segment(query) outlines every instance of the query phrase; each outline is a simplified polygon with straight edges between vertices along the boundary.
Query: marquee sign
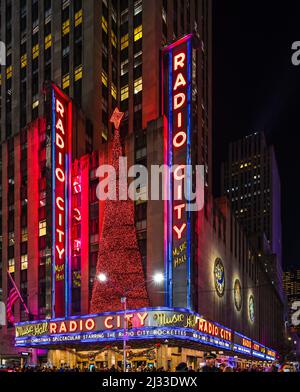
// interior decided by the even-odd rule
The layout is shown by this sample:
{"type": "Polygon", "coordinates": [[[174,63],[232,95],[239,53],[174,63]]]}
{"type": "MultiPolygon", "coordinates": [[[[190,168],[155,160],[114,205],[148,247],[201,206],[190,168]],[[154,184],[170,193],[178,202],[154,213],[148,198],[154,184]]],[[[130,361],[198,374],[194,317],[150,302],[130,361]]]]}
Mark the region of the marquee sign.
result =
{"type": "Polygon", "coordinates": [[[193,35],[187,35],[182,39],[164,48],[162,52],[162,92],[163,102],[162,109],[165,120],[165,131],[164,135],[165,151],[165,163],[170,169],[165,186],[170,192],[170,196],[165,205],[165,266],[168,285],[166,303],[170,306],[175,306],[191,308],[191,215],[187,208],[189,198],[187,194],[191,180],[190,166],[192,162],[191,140],[192,120],[192,47],[193,35]]]}
{"type": "Polygon", "coordinates": [[[70,269],[70,240],[69,229],[71,222],[70,218],[71,204],[71,192],[70,188],[71,182],[72,148],[72,102],[66,95],[53,84],[52,87],[52,143],[51,147],[52,155],[52,317],[64,317],[69,315],[70,293],[69,281],[70,269]]]}
{"type": "MultiPolygon", "coordinates": [[[[252,355],[252,348],[257,349],[255,342],[219,324],[206,320],[199,315],[185,309],[155,308],[145,308],[140,310],[127,311],[125,316],[131,327],[128,330],[129,339],[181,339],[205,345],[238,352],[247,355],[252,355]],[[245,348],[245,350],[237,349],[237,345],[245,348]]],[[[17,323],[15,327],[16,347],[26,347],[52,345],[63,343],[97,343],[122,340],[124,336],[123,322],[124,318],[124,311],[90,315],[60,319],[47,320],[32,322],[17,323]]],[[[276,352],[259,345],[268,351],[268,358],[276,359],[276,352]]]]}

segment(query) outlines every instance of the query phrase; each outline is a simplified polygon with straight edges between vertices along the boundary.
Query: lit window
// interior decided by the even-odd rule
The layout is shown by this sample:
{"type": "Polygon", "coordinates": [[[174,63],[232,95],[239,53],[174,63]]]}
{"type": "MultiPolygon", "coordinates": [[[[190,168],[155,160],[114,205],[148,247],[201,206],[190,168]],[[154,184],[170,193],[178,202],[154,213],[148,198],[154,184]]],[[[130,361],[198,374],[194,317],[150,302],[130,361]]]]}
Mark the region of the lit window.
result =
{"type": "Polygon", "coordinates": [[[49,34],[45,37],[45,50],[46,50],[51,47],[52,43],[52,36],[53,35],[49,34]]]}
{"type": "Polygon", "coordinates": [[[103,84],[107,87],[108,83],[108,77],[105,71],[102,71],[101,79],[103,84]]]}
{"type": "Polygon", "coordinates": [[[121,90],[121,101],[123,101],[127,99],[128,99],[129,93],[129,89],[127,84],[126,86],[124,86],[121,90]]]}
{"type": "Polygon", "coordinates": [[[142,5],[142,0],[139,0],[135,2],[134,5],[134,15],[136,15],[140,13],[140,11],[141,13],[143,8],[142,5]]]}
{"type": "Polygon", "coordinates": [[[82,23],[82,16],[83,14],[82,9],[80,10],[79,11],[75,13],[75,18],[74,16],[75,22],[75,27],[76,27],[82,23]]]}
{"type": "Polygon", "coordinates": [[[139,78],[134,81],[134,94],[138,94],[141,90],[142,92],[142,77],[139,78]]]}
{"type": "Polygon", "coordinates": [[[117,91],[116,87],[112,82],[111,89],[111,94],[116,101],[117,98],[117,91]]]}
{"type": "Polygon", "coordinates": [[[102,27],[103,29],[107,34],[108,30],[108,25],[107,21],[103,15],[102,16],[102,27]]]}
{"type": "Polygon", "coordinates": [[[122,37],[121,38],[121,50],[122,50],[128,47],[129,45],[129,37],[128,33],[122,37]]]}
{"type": "Polygon", "coordinates": [[[28,239],[28,229],[26,228],[22,228],[21,233],[21,240],[22,242],[26,242],[28,239]]]}
{"type": "Polygon", "coordinates": [[[28,269],[28,255],[26,254],[27,255],[22,255],[21,258],[21,270],[25,270],[28,269]]]}
{"type": "Polygon", "coordinates": [[[69,34],[70,30],[70,21],[69,19],[65,21],[62,26],[62,35],[64,36],[68,34],[69,34]]]}
{"type": "Polygon", "coordinates": [[[11,65],[7,67],[6,71],[6,75],[7,79],[10,79],[12,76],[12,65],[11,65]]]}
{"type": "Polygon", "coordinates": [[[27,66],[27,54],[25,54],[21,56],[21,68],[23,68],[27,66]]]}
{"type": "Polygon", "coordinates": [[[112,44],[116,49],[117,45],[117,38],[114,32],[112,30],[111,32],[111,40],[112,44]]]}
{"type": "Polygon", "coordinates": [[[143,33],[142,32],[142,25],[138,26],[138,27],[134,29],[134,41],[137,41],[142,38],[143,33]]]}
{"type": "Polygon", "coordinates": [[[2,84],[2,75],[0,73],[0,87],[2,84]]]}
{"type": "Polygon", "coordinates": [[[121,76],[125,75],[128,71],[128,65],[129,61],[128,59],[124,61],[121,64],[121,76]]]}
{"type": "Polygon", "coordinates": [[[64,76],[62,80],[62,88],[65,89],[69,87],[70,85],[70,75],[68,74],[64,76]]]}
{"type": "Polygon", "coordinates": [[[34,59],[38,57],[39,55],[39,46],[37,43],[34,47],[33,45],[32,52],[32,58],[34,59]]]}
{"type": "Polygon", "coordinates": [[[75,82],[81,79],[82,79],[82,65],[81,65],[75,69],[74,76],[75,82]]]}
{"type": "Polygon", "coordinates": [[[36,101],[33,101],[32,105],[32,109],[34,109],[39,106],[39,100],[34,100],[36,101]]]}
{"type": "Polygon", "coordinates": [[[11,272],[11,274],[15,272],[15,262],[14,258],[10,259],[8,261],[8,268],[10,274],[11,272]]]}
{"type": "Polygon", "coordinates": [[[47,232],[47,227],[46,220],[42,221],[40,221],[39,224],[39,236],[42,237],[40,236],[45,236],[47,232]]]}

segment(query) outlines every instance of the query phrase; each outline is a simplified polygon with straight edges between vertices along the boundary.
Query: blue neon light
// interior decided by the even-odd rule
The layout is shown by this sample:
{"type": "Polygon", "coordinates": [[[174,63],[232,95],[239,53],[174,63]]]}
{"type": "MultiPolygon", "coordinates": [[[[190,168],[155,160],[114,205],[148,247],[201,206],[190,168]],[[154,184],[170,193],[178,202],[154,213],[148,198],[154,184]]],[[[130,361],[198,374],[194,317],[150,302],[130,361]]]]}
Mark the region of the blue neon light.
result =
{"type": "MultiPolygon", "coordinates": [[[[188,202],[191,198],[191,187],[192,183],[191,162],[192,164],[191,155],[191,112],[192,98],[191,93],[192,75],[191,71],[192,71],[191,63],[192,53],[191,38],[187,42],[187,57],[188,61],[187,74],[188,78],[187,95],[187,169],[187,180],[188,202]]],[[[191,290],[191,211],[187,211],[187,308],[192,309],[191,290]]]]}

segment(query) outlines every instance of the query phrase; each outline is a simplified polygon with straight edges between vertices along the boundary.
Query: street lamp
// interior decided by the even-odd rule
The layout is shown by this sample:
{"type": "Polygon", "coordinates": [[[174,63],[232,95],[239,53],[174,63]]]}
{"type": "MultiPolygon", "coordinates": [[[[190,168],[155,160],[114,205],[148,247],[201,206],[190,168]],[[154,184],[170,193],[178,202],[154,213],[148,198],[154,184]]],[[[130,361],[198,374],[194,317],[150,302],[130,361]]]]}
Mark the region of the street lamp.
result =
{"type": "MultiPolygon", "coordinates": [[[[129,293],[139,287],[144,285],[146,283],[153,283],[153,282],[158,285],[162,284],[164,282],[165,278],[164,274],[160,272],[158,272],[154,274],[152,279],[147,280],[146,282],[141,282],[143,283],[139,286],[135,286],[134,289],[125,292],[121,297],[121,304],[123,305],[124,317],[124,321],[123,326],[124,330],[123,343],[123,371],[126,372],[126,348],[128,339],[127,330],[127,322],[126,318],[127,306],[127,297],[129,293]]],[[[97,280],[98,278],[99,282],[104,283],[108,281],[107,276],[105,273],[101,273],[97,275],[97,280]]]]}
{"type": "Polygon", "coordinates": [[[105,283],[107,281],[107,277],[104,273],[100,273],[97,275],[97,278],[101,283],[105,283]]]}

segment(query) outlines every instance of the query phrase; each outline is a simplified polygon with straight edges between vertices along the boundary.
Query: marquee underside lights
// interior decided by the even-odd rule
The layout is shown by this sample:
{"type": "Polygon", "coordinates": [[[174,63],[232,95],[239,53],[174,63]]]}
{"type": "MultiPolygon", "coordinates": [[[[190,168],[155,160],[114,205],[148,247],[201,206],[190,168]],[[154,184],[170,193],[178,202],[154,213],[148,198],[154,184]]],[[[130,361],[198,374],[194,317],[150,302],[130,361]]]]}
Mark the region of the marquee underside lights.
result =
{"type": "MultiPolygon", "coordinates": [[[[71,301],[70,294],[70,239],[69,230],[70,226],[71,196],[71,179],[72,149],[72,104],[69,98],[53,84],[51,93],[52,97],[52,147],[52,232],[52,317],[64,317],[69,315],[69,306],[71,301]]],[[[77,216],[79,220],[78,212],[77,216]]]]}
{"type": "Polygon", "coordinates": [[[265,360],[276,360],[276,352],[246,337],[219,324],[205,319],[199,315],[186,309],[172,308],[144,308],[135,310],[128,310],[125,315],[123,311],[76,317],[29,322],[17,323],[15,327],[15,339],[17,347],[41,347],[64,344],[93,344],[122,341],[124,332],[123,326],[124,316],[132,326],[128,331],[129,339],[134,340],[163,339],[171,339],[179,344],[192,343],[208,346],[208,350],[214,347],[248,356],[252,356],[265,360]]]}
{"type": "Polygon", "coordinates": [[[163,105],[162,110],[165,117],[165,164],[171,168],[177,166],[169,176],[165,185],[170,191],[172,196],[165,206],[165,251],[166,293],[166,305],[191,308],[191,216],[186,207],[189,199],[183,187],[188,188],[191,178],[189,166],[192,162],[191,140],[192,72],[192,43],[193,35],[189,35],[162,50],[162,87],[163,105]]]}

